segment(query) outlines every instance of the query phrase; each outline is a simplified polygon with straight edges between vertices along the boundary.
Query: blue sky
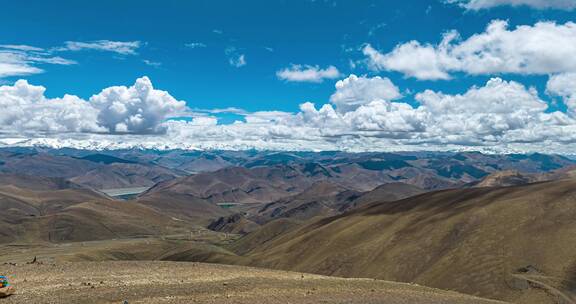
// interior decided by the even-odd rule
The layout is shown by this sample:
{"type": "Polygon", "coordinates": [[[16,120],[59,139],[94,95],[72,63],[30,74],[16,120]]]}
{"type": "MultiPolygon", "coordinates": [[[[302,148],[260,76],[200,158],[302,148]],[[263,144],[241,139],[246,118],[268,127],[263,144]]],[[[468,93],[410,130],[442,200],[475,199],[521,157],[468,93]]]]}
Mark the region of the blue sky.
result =
{"type": "MultiPolygon", "coordinates": [[[[459,7],[436,0],[400,1],[267,1],[112,1],[97,1],[7,1],[0,12],[0,44],[22,44],[45,48],[57,47],[68,41],[110,40],[115,41],[141,41],[144,45],[137,50],[138,55],[124,56],[107,52],[83,52],[60,54],[66,58],[77,61],[78,65],[64,66],[44,65],[45,73],[24,77],[33,83],[48,87],[47,95],[53,97],[71,93],[86,98],[111,85],[130,84],[137,78],[145,75],[151,78],[156,86],[168,91],[177,98],[188,101],[193,107],[208,108],[240,107],[250,111],[263,110],[297,111],[299,104],[305,101],[326,102],[334,90],[335,80],[326,80],[322,83],[288,83],[277,78],[275,72],[292,64],[334,65],[345,75],[352,73],[390,77],[401,89],[415,91],[432,88],[451,93],[462,92],[473,84],[483,84],[489,76],[458,78],[452,81],[422,81],[404,78],[400,73],[371,71],[360,63],[354,69],[350,67],[350,61],[362,61],[361,45],[369,42],[382,51],[392,50],[395,45],[411,40],[437,43],[444,32],[455,28],[465,37],[483,30],[492,19],[508,19],[511,25],[532,24],[539,20],[569,21],[575,13],[558,10],[539,11],[528,8],[499,7],[488,11],[466,11],[459,7]],[[226,48],[235,48],[246,57],[247,64],[240,68],[231,66],[225,53],[226,48]],[[203,43],[206,47],[192,49],[185,47],[189,43],[203,43]],[[148,66],[142,60],[160,63],[160,67],[148,66]]],[[[544,87],[546,77],[530,77],[522,79],[524,83],[544,87]]],[[[4,80],[13,81],[23,77],[15,76],[4,80]]],[[[513,75],[506,79],[518,78],[513,75]]]]}
{"type": "MultiPolygon", "coordinates": [[[[315,102],[318,111],[323,104],[329,104],[337,82],[353,74],[369,79],[377,76],[388,79],[398,88],[400,94],[384,97],[415,107],[425,103],[415,95],[428,90],[449,95],[464,94],[474,86],[481,87],[494,77],[535,88],[540,101],[549,104],[544,113],[560,112],[566,114],[571,95],[561,86],[552,95],[546,87],[552,76],[573,72],[553,65],[542,67],[544,54],[530,55],[531,49],[517,56],[525,62],[513,67],[501,66],[478,72],[479,68],[460,62],[454,67],[443,61],[441,71],[433,71],[436,77],[420,77],[410,73],[430,67],[408,66],[401,60],[417,55],[395,56],[392,62],[379,61],[367,55],[367,44],[381,55],[391,54],[396,47],[416,40],[421,47],[429,45],[438,49],[444,34],[455,29],[460,35],[451,44],[458,45],[475,34],[485,33],[488,26],[498,20],[507,21],[506,31],[513,31],[519,26],[536,27],[537,22],[549,22],[560,27],[575,20],[574,0],[418,0],[396,1],[353,0],[180,1],[170,0],[78,1],[11,1],[4,3],[0,12],[0,45],[23,46],[43,49],[37,52],[26,50],[20,63],[36,70],[20,73],[6,71],[3,77],[0,57],[0,82],[8,86],[21,79],[46,88],[45,98],[58,98],[70,93],[86,101],[105,88],[118,85],[130,86],[140,77],[147,76],[157,89],[166,91],[177,100],[185,101],[186,107],[162,118],[209,109],[238,108],[250,113],[265,111],[300,113],[302,104],[308,101],[315,102]],[[309,81],[298,81],[279,77],[281,71],[303,70],[313,67],[329,75],[309,81]],[[126,49],[102,48],[101,43],[134,43],[126,49]]],[[[378,122],[378,131],[372,126],[353,136],[364,138],[368,132],[383,131],[376,138],[398,138],[397,132],[421,132],[417,126],[406,129],[381,127],[393,122],[378,122]]],[[[500,146],[503,133],[495,133],[489,138],[482,132],[482,139],[447,141],[459,145],[481,145],[495,136],[499,138],[495,144],[500,146]]],[[[243,116],[227,113],[211,113],[226,125],[243,116]]],[[[38,130],[46,132],[63,129],[78,132],[65,126],[38,130]]],[[[568,38],[552,48],[574,43],[568,38]]],[[[460,130],[458,134],[443,134],[438,136],[462,135],[468,131],[460,130]]],[[[94,130],[107,124],[99,120],[94,130]]],[[[516,130],[513,122],[507,121],[509,129],[516,130]]],[[[344,116],[342,108],[335,111],[344,116]]],[[[461,56],[452,54],[450,60],[461,56]]]]}

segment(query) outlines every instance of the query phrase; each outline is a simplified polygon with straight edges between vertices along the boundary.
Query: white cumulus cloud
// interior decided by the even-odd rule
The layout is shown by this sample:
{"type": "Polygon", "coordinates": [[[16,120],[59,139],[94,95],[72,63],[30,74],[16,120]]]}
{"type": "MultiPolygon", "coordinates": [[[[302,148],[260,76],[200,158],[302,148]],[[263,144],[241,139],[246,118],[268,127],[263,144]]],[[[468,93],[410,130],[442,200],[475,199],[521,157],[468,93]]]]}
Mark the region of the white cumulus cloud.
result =
{"type": "Polygon", "coordinates": [[[549,94],[558,96],[563,98],[563,100],[567,107],[569,113],[576,116],[576,73],[565,73],[551,76],[547,82],[546,89],[549,94]]]}
{"type": "Polygon", "coordinates": [[[97,124],[97,111],[86,102],[75,96],[70,95],[66,95],[62,98],[49,99],[44,96],[45,88],[41,86],[36,86],[30,85],[26,80],[19,80],[12,86],[0,86],[0,124],[3,131],[10,133],[59,132],[101,132],[105,129],[97,124]]]}
{"type": "Polygon", "coordinates": [[[13,85],[0,86],[0,123],[2,131],[9,133],[61,132],[66,133],[72,132],[85,133],[119,133],[146,134],[163,133],[167,129],[164,125],[165,120],[186,110],[185,102],[174,99],[171,95],[164,91],[154,89],[150,81],[146,76],[137,80],[135,84],[130,87],[118,86],[105,89],[100,93],[91,97],[88,101],[72,95],[66,95],[61,98],[47,98],[44,94],[46,90],[44,87],[31,85],[25,80],[19,80],[13,85]]]}
{"type": "Polygon", "coordinates": [[[500,6],[528,6],[537,9],[552,9],[571,10],[576,9],[576,0],[448,0],[447,3],[456,3],[467,9],[472,10],[476,10],[487,9],[500,6]]]}
{"type": "Polygon", "coordinates": [[[313,82],[318,83],[323,81],[326,79],[335,79],[341,76],[341,74],[337,68],[333,66],[329,66],[324,69],[320,68],[318,65],[314,66],[308,65],[293,65],[287,68],[277,71],[276,75],[279,79],[291,82],[313,82]]]}
{"type": "Polygon", "coordinates": [[[110,87],[103,90],[98,94],[91,97],[89,101],[92,106],[99,110],[98,120],[99,124],[107,128],[110,132],[149,133],[162,133],[164,130],[161,124],[164,120],[185,110],[186,106],[185,101],[179,101],[172,97],[168,92],[154,89],[150,80],[148,77],[143,77],[136,80],[136,83],[130,87],[120,86],[110,87]]]}
{"type": "Polygon", "coordinates": [[[416,95],[416,99],[422,104],[421,108],[428,113],[427,130],[431,138],[438,136],[446,140],[452,138],[471,142],[496,141],[508,131],[527,128],[536,125],[542,127],[546,110],[548,107],[546,103],[540,99],[535,89],[531,88],[527,89],[523,85],[513,81],[508,82],[498,78],[492,78],[484,87],[473,87],[464,94],[448,95],[438,92],[427,90],[416,95]]]}
{"type": "Polygon", "coordinates": [[[453,31],[446,33],[440,43],[434,45],[416,41],[412,41],[398,45],[390,53],[381,53],[370,45],[366,45],[363,49],[363,53],[367,56],[369,63],[374,69],[400,72],[409,77],[432,80],[439,79],[451,79],[451,73],[462,72],[473,75],[510,73],[528,75],[532,74],[543,75],[576,71],[576,59],[573,55],[576,51],[576,23],[570,22],[563,24],[557,24],[553,22],[539,22],[532,26],[524,25],[509,30],[507,21],[494,20],[487,27],[485,32],[473,35],[467,39],[462,40],[457,32],[453,31]]]}
{"type": "Polygon", "coordinates": [[[398,99],[402,96],[398,87],[388,78],[375,77],[371,78],[365,77],[359,77],[352,74],[348,78],[338,81],[335,86],[337,91],[330,97],[330,101],[336,106],[338,110],[346,112],[357,108],[362,105],[367,104],[376,100],[384,100],[388,101],[398,99]]]}

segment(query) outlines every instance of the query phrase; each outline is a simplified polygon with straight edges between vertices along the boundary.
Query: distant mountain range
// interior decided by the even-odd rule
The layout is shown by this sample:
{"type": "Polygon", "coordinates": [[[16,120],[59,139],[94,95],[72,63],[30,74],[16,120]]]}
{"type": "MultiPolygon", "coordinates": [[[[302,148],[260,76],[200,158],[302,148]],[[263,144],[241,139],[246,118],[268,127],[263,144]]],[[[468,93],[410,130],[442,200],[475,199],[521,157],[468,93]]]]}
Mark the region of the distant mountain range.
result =
{"type": "Polygon", "coordinates": [[[433,190],[456,188],[510,186],[540,181],[559,179],[569,175],[576,161],[562,156],[538,154],[522,155],[487,155],[475,152],[465,153],[394,153],[296,152],[216,151],[196,152],[192,151],[118,150],[104,152],[98,151],[66,149],[10,148],[0,150],[0,179],[6,185],[33,191],[61,191],[68,202],[67,191],[87,193],[100,196],[100,202],[108,199],[99,190],[140,188],[149,189],[130,201],[176,219],[203,226],[210,225],[219,231],[250,232],[254,227],[282,218],[302,222],[319,217],[333,216],[378,201],[393,201],[433,190]]]}
{"type": "Polygon", "coordinates": [[[29,246],[41,246],[73,260],[112,259],[150,259],[238,264],[350,277],[363,277],[408,282],[519,303],[554,303],[547,299],[570,299],[575,283],[576,254],[571,245],[576,239],[575,213],[576,165],[572,159],[555,155],[488,155],[477,153],[368,153],[356,154],[337,152],[310,153],[213,151],[209,152],[130,150],[104,152],[66,149],[11,149],[0,149],[0,243],[6,252],[29,246]],[[135,189],[145,190],[123,200],[107,195],[109,189],[135,189]],[[77,242],[99,241],[89,249],[77,242]],[[63,244],[80,248],[71,254],[63,244]]]}
{"type": "Polygon", "coordinates": [[[214,151],[199,152],[178,150],[161,151],[149,150],[126,150],[98,151],[67,149],[8,148],[0,150],[0,172],[27,174],[41,176],[67,178],[100,189],[145,186],[152,186],[158,183],[182,177],[182,182],[191,181],[189,175],[203,174],[204,178],[218,180],[222,174],[241,175],[250,179],[266,178],[270,174],[286,175],[286,178],[298,175],[305,178],[308,186],[315,181],[328,180],[350,188],[365,191],[386,183],[401,182],[414,185],[423,189],[439,189],[457,187],[480,179],[488,175],[499,171],[512,170],[530,174],[547,172],[574,165],[575,161],[566,157],[554,155],[532,154],[487,155],[476,152],[456,153],[393,153],[297,152],[214,151]],[[222,169],[232,170],[225,173],[217,171],[222,169]]]}

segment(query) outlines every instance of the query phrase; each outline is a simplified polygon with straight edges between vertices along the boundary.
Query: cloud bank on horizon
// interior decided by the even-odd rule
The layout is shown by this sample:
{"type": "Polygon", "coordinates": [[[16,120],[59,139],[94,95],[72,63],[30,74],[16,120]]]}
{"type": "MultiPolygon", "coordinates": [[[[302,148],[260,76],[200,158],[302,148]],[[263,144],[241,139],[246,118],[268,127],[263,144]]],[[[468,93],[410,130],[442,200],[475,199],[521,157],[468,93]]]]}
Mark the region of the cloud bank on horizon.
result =
{"type": "MultiPolygon", "coordinates": [[[[334,65],[290,64],[274,72],[279,81],[294,83],[312,83],[335,82],[334,91],[322,102],[299,101],[299,110],[295,112],[273,110],[251,112],[236,108],[198,111],[194,103],[180,100],[169,92],[155,88],[148,76],[139,77],[132,86],[111,86],[86,99],[70,94],[55,98],[46,97],[45,87],[22,80],[0,86],[0,145],[46,145],[56,147],[94,148],[231,149],[385,151],[412,150],[474,150],[498,152],[527,152],[572,153],[576,147],[576,56],[576,23],[545,21],[511,27],[507,21],[495,19],[489,22],[484,30],[464,37],[456,29],[441,34],[437,43],[415,40],[399,43],[392,49],[382,50],[367,42],[360,49],[364,63],[375,75],[345,75],[334,65]],[[394,81],[387,73],[399,73],[405,78],[425,82],[449,81],[458,77],[485,76],[488,80],[453,94],[430,88],[415,91],[394,81]],[[545,90],[525,85],[516,76],[546,77],[545,90]],[[241,117],[230,124],[221,122],[217,114],[230,113],[241,117]],[[551,107],[549,99],[556,101],[562,107],[551,107]]],[[[99,51],[125,56],[136,56],[144,43],[139,41],[94,40],[85,42],[67,41],[63,46],[45,49],[24,45],[0,45],[0,77],[32,75],[43,72],[38,64],[75,65],[76,61],[61,57],[70,52],[99,51]]],[[[444,2],[461,6],[468,10],[479,10],[502,6],[525,6],[537,9],[576,10],[576,0],[450,0],[444,2]]],[[[248,65],[243,50],[228,46],[224,51],[231,67],[238,68],[248,65]]],[[[184,45],[188,49],[207,48],[204,43],[195,42],[184,45]]]]}
{"type": "MultiPolygon", "coordinates": [[[[541,151],[542,142],[550,149],[567,152],[576,141],[576,112],[549,112],[547,103],[541,99],[535,88],[528,88],[518,82],[492,78],[485,85],[454,95],[428,90],[416,94],[414,98],[420,104],[415,107],[405,102],[395,100],[403,98],[398,88],[387,78],[350,76],[338,82],[329,103],[318,106],[310,102],[301,103],[299,112],[293,113],[274,111],[243,113],[244,120],[229,124],[218,124],[217,117],[194,112],[182,101],[178,101],[167,92],[155,89],[147,77],[139,78],[131,87],[119,86],[107,88],[87,100],[71,95],[52,99],[44,96],[45,88],[21,80],[12,85],[0,86],[0,123],[4,144],[40,144],[89,148],[121,148],[134,147],[157,148],[208,149],[336,150],[359,151],[408,150],[476,149],[487,151],[541,151]]],[[[559,74],[549,80],[548,92],[562,97],[569,106],[574,106],[576,93],[576,74],[559,74]]]]}

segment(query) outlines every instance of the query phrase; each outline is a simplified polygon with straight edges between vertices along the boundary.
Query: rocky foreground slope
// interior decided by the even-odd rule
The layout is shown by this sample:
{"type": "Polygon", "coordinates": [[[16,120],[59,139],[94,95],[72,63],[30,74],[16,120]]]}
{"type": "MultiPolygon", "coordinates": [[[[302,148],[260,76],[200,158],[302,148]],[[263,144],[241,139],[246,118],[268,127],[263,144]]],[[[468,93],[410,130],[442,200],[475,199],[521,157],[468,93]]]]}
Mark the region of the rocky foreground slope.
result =
{"type": "Polygon", "coordinates": [[[161,303],[244,303],[248,304],[285,303],[303,304],[308,303],[351,303],[407,304],[411,303],[432,304],[455,304],[459,303],[476,304],[503,303],[478,298],[471,296],[414,285],[381,281],[369,279],[351,279],[333,278],[315,275],[250,268],[194,263],[158,262],[78,262],[80,263],[12,265],[2,267],[3,271],[9,273],[17,290],[17,294],[1,301],[6,304],[31,303],[144,303],[148,304],[161,303]]]}

